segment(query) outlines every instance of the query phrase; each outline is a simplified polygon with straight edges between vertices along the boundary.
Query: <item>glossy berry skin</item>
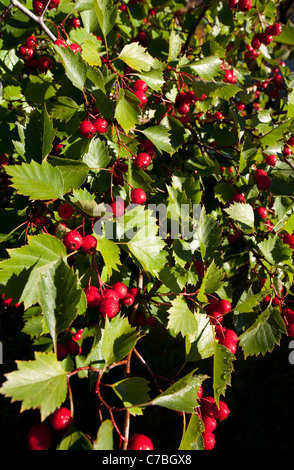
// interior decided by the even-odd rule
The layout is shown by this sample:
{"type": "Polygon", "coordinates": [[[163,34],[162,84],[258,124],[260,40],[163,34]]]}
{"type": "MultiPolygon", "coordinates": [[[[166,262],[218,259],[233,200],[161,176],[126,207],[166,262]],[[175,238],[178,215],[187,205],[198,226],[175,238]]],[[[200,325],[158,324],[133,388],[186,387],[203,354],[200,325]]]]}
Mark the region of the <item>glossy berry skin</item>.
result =
{"type": "Polygon", "coordinates": [[[90,138],[95,134],[96,130],[95,125],[94,127],[93,123],[88,120],[85,120],[81,122],[79,128],[79,132],[83,137],[90,138]]]}
{"type": "Polygon", "coordinates": [[[270,166],[274,167],[275,166],[277,162],[277,158],[276,155],[270,154],[271,155],[267,155],[266,159],[266,163],[270,166]]]}
{"type": "Polygon", "coordinates": [[[83,239],[82,245],[81,247],[84,252],[88,254],[92,255],[96,253],[97,243],[97,239],[91,235],[86,235],[83,239]]]}
{"type": "Polygon", "coordinates": [[[125,210],[124,201],[122,200],[117,200],[110,204],[110,206],[111,208],[114,216],[118,218],[122,216],[124,214],[125,210]]]}
{"type": "Polygon", "coordinates": [[[140,101],[140,105],[138,106],[143,107],[147,102],[147,96],[144,92],[140,90],[136,90],[134,93],[140,101]]]}
{"type": "Polygon", "coordinates": [[[268,215],[268,210],[266,208],[262,207],[258,207],[256,210],[257,213],[261,219],[265,219],[268,215]]]}
{"type": "Polygon", "coordinates": [[[73,50],[74,53],[77,53],[82,51],[82,49],[80,45],[75,43],[73,43],[69,45],[69,47],[72,51],[73,50]]]}
{"type": "Polygon", "coordinates": [[[250,10],[252,7],[252,0],[239,0],[238,7],[239,10],[242,11],[246,12],[250,10]]]}
{"type": "Polygon", "coordinates": [[[29,36],[25,41],[25,45],[30,48],[35,48],[37,44],[37,40],[35,36],[31,35],[33,36],[29,36]]]}
{"type": "Polygon", "coordinates": [[[154,449],[153,444],[150,438],[147,436],[143,434],[135,433],[130,438],[128,443],[127,450],[152,450],[154,449]]]}
{"type": "Polygon", "coordinates": [[[128,307],[129,306],[133,304],[135,300],[134,296],[132,294],[128,293],[127,293],[125,297],[122,300],[122,304],[128,307]]]}
{"type": "Polygon", "coordinates": [[[100,293],[97,287],[95,286],[90,286],[84,289],[84,290],[86,297],[87,303],[87,307],[90,308],[94,308],[98,307],[99,303],[100,303],[101,297],[100,293]]]}
{"type": "Polygon", "coordinates": [[[116,299],[112,298],[103,298],[100,303],[99,306],[99,310],[100,314],[104,317],[112,318],[116,316],[119,311],[119,303],[116,299]]]}
{"type": "Polygon", "coordinates": [[[119,299],[121,299],[125,298],[128,292],[128,287],[123,283],[118,281],[114,285],[113,283],[112,289],[116,291],[118,295],[119,299]]]}
{"type": "Polygon", "coordinates": [[[189,113],[190,109],[190,105],[188,103],[184,102],[183,102],[181,103],[180,103],[178,107],[177,108],[177,109],[179,113],[179,114],[184,115],[189,113]]]}
{"type": "Polygon", "coordinates": [[[58,432],[63,433],[67,432],[71,426],[73,420],[71,415],[71,411],[67,408],[66,407],[62,407],[54,411],[50,418],[50,424],[54,431],[58,432]]]}
{"type": "Polygon", "coordinates": [[[74,209],[72,205],[67,203],[62,203],[58,208],[58,214],[61,218],[65,220],[69,220],[72,216],[74,212],[74,209]]]}
{"type": "Polygon", "coordinates": [[[145,170],[147,169],[151,162],[151,158],[149,154],[144,152],[140,152],[135,159],[134,164],[140,168],[145,170]]]}
{"type": "Polygon", "coordinates": [[[230,413],[230,411],[228,405],[224,402],[220,400],[218,408],[217,408],[215,413],[215,417],[221,421],[227,419],[230,413]]]}
{"type": "Polygon", "coordinates": [[[107,133],[108,129],[108,124],[106,120],[100,117],[97,117],[93,122],[93,124],[96,130],[96,132],[104,134],[105,133],[107,133]]]}
{"type": "Polygon", "coordinates": [[[83,243],[83,238],[81,234],[77,231],[73,230],[71,231],[66,233],[63,239],[63,242],[66,247],[69,251],[73,251],[78,250],[82,247],[83,243]]]}
{"type": "Polygon", "coordinates": [[[52,68],[53,64],[52,60],[50,57],[44,56],[38,61],[38,68],[41,73],[45,73],[50,69],[52,68]]]}
{"type": "Polygon", "coordinates": [[[56,39],[54,43],[57,47],[58,46],[62,47],[67,48],[67,45],[65,41],[61,39],[56,39]]]}
{"type": "Polygon", "coordinates": [[[283,243],[287,244],[292,249],[294,249],[294,236],[287,233],[283,237],[283,243]]]}
{"type": "Polygon", "coordinates": [[[274,36],[279,36],[281,34],[282,30],[282,25],[278,23],[276,23],[271,26],[271,34],[274,36]]]}
{"type": "Polygon", "coordinates": [[[70,19],[70,23],[69,21],[71,27],[75,28],[79,28],[81,26],[81,22],[79,18],[74,17],[70,19]]]}
{"type": "Polygon", "coordinates": [[[205,427],[205,431],[208,432],[212,432],[216,429],[217,425],[217,422],[215,418],[207,415],[202,418],[203,423],[205,427]]]}
{"type": "Polygon", "coordinates": [[[139,90],[143,92],[144,94],[147,91],[148,87],[148,86],[144,80],[139,79],[134,83],[133,87],[133,91],[137,91],[139,90]]]}
{"type": "Polygon", "coordinates": [[[145,191],[141,188],[135,188],[137,189],[133,189],[131,193],[131,200],[133,204],[144,204],[147,198],[145,191]]]}
{"type": "Polygon", "coordinates": [[[202,433],[203,439],[204,450],[211,450],[214,448],[215,444],[215,436],[212,432],[206,431],[205,431],[202,433]]]}
{"type": "Polygon", "coordinates": [[[80,354],[81,352],[81,348],[79,344],[73,339],[70,339],[66,344],[67,349],[70,355],[76,356],[80,354]]]}
{"type": "Polygon", "coordinates": [[[269,188],[271,184],[271,180],[266,171],[262,170],[255,170],[254,175],[254,176],[258,189],[265,190],[269,188]]]}
{"type": "Polygon", "coordinates": [[[227,313],[231,310],[231,303],[228,301],[224,299],[220,299],[217,304],[216,309],[216,311],[223,315],[227,313]]]}
{"type": "Polygon", "coordinates": [[[57,358],[60,362],[68,356],[68,350],[65,344],[61,343],[57,343],[57,350],[56,352],[57,358]]]}
{"type": "Polygon", "coordinates": [[[33,425],[28,434],[27,443],[29,450],[49,450],[53,440],[53,433],[50,427],[45,423],[37,423],[33,425]]]}

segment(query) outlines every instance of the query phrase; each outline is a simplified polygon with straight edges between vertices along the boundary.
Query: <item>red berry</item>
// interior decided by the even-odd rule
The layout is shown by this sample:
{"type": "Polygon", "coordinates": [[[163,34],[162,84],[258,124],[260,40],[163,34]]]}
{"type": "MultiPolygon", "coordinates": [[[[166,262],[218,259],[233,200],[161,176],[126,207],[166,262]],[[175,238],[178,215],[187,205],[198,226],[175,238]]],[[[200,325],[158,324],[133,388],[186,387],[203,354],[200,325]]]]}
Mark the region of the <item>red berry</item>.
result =
{"type": "Polygon", "coordinates": [[[212,323],[218,323],[222,322],[223,318],[222,314],[219,313],[221,312],[215,311],[211,311],[213,312],[209,313],[210,319],[212,323]]]}
{"type": "Polygon", "coordinates": [[[289,156],[293,153],[291,148],[287,146],[284,146],[283,151],[283,155],[285,156],[289,156]]]}
{"type": "Polygon", "coordinates": [[[217,312],[221,313],[223,315],[227,313],[231,310],[231,303],[228,301],[224,299],[220,299],[217,304],[216,308],[217,312]]]}
{"type": "Polygon", "coordinates": [[[291,336],[289,337],[294,338],[294,324],[290,324],[292,325],[287,325],[286,327],[288,336],[291,336]]]}
{"type": "Polygon", "coordinates": [[[217,409],[215,416],[218,419],[222,421],[222,420],[227,419],[230,413],[229,407],[228,406],[225,402],[220,400],[217,409]]]}
{"type": "Polygon", "coordinates": [[[266,218],[268,214],[268,210],[266,208],[262,207],[258,207],[256,210],[257,213],[261,219],[265,219],[266,218]]]}
{"type": "Polygon", "coordinates": [[[89,138],[93,137],[94,133],[95,135],[96,130],[95,126],[89,120],[85,120],[81,122],[79,128],[79,133],[83,136],[89,138]]]}
{"type": "Polygon", "coordinates": [[[274,36],[279,36],[281,34],[282,30],[282,25],[278,23],[276,23],[271,26],[271,34],[274,36]]]}
{"type": "Polygon", "coordinates": [[[37,423],[32,426],[29,432],[27,439],[27,445],[30,450],[49,450],[50,447],[53,440],[53,434],[51,428],[45,423],[37,423]]]}
{"type": "Polygon", "coordinates": [[[206,415],[214,417],[216,410],[216,403],[214,398],[210,396],[206,396],[208,397],[202,398],[201,403],[201,407],[200,405],[202,415],[206,415]]]}
{"type": "Polygon", "coordinates": [[[9,161],[7,157],[7,156],[2,154],[1,156],[0,154],[0,167],[3,166],[4,166],[8,165],[9,161]]]}
{"type": "Polygon", "coordinates": [[[97,240],[94,236],[90,235],[85,235],[87,236],[83,237],[82,247],[81,247],[84,252],[91,255],[96,253],[97,244],[97,240]]]}
{"type": "Polygon", "coordinates": [[[84,289],[84,290],[86,297],[87,303],[87,307],[89,308],[93,308],[98,307],[99,303],[100,303],[101,297],[100,293],[97,287],[95,286],[90,286],[84,289]]]}
{"type": "Polygon", "coordinates": [[[212,432],[206,431],[205,431],[202,433],[203,439],[204,450],[211,450],[214,448],[215,444],[215,436],[212,432]]]}
{"type": "Polygon", "coordinates": [[[132,203],[137,204],[144,204],[147,198],[145,191],[141,188],[135,188],[137,189],[133,189],[131,193],[131,199],[132,203]]]}
{"type": "Polygon", "coordinates": [[[63,239],[63,242],[66,247],[69,251],[73,251],[77,250],[81,248],[83,244],[83,238],[81,234],[77,231],[73,230],[71,231],[66,233],[63,239]]]}
{"type": "Polygon", "coordinates": [[[67,48],[67,46],[66,42],[61,39],[56,39],[54,43],[56,45],[62,47],[67,48]]]}
{"type": "Polygon", "coordinates": [[[217,422],[215,418],[207,415],[208,416],[203,416],[202,420],[205,427],[205,431],[208,432],[212,432],[216,429],[217,425],[217,422]]]}
{"type": "Polygon", "coordinates": [[[197,393],[197,399],[201,400],[200,399],[202,398],[203,394],[203,387],[201,384],[200,386],[197,393]]]}
{"type": "Polygon", "coordinates": [[[266,159],[266,163],[271,166],[273,167],[275,166],[277,162],[277,158],[276,155],[270,154],[271,155],[267,155],[266,159]]]}
{"type": "Polygon", "coordinates": [[[260,38],[257,36],[256,36],[252,39],[251,44],[251,45],[255,50],[260,48],[261,44],[260,38]]]}
{"type": "Polygon", "coordinates": [[[232,9],[236,9],[238,6],[239,0],[228,0],[228,7],[232,9]]]}
{"type": "Polygon", "coordinates": [[[258,189],[265,190],[269,188],[271,184],[271,180],[266,171],[262,170],[255,170],[254,175],[255,180],[257,184],[258,189]]]}
{"type": "Polygon", "coordinates": [[[103,298],[100,303],[99,306],[99,310],[100,314],[104,317],[112,318],[118,314],[119,310],[119,303],[116,299],[112,298],[103,298]]]}
{"type": "Polygon", "coordinates": [[[134,303],[135,299],[133,295],[129,293],[127,293],[125,297],[122,300],[123,305],[128,306],[132,305],[134,303]]]}
{"type": "Polygon", "coordinates": [[[127,450],[153,450],[153,444],[150,438],[147,436],[143,434],[135,433],[130,438],[128,443],[127,450]]]}
{"type": "Polygon", "coordinates": [[[144,80],[139,79],[134,83],[133,88],[133,90],[136,91],[140,90],[141,91],[144,93],[147,91],[148,87],[148,86],[144,80]]]}
{"type": "Polygon", "coordinates": [[[294,236],[287,233],[283,237],[283,243],[288,244],[290,248],[294,249],[294,236]]]}
{"type": "Polygon", "coordinates": [[[24,57],[24,59],[28,60],[32,58],[34,54],[34,49],[29,47],[26,45],[22,44],[19,48],[19,52],[22,57],[24,57]]]}
{"type": "Polygon", "coordinates": [[[72,216],[74,212],[74,209],[72,205],[68,203],[62,203],[58,208],[58,214],[61,218],[65,220],[69,220],[72,216]]]}
{"type": "Polygon", "coordinates": [[[70,339],[66,344],[67,349],[69,353],[70,354],[76,356],[80,354],[81,352],[81,348],[79,344],[73,339],[70,339]]]}
{"type": "Polygon", "coordinates": [[[134,296],[135,298],[137,294],[137,288],[133,287],[132,288],[128,288],[128,293],[134,296]]]}
{"type": "Polygon", "coordinates": [[[233,203],[234,202],[243,203],[245,202],[245,198],[244,195],[237,190],[236,190],[232,198],[233,203]]]}
{"type": "Polygon", "coordinates": [[[108,299],[110,298],[113,299],[117,302],[119,302],[120,298],[117,291],[115,289],[111,288],[110,289],[109,289],[103,294],[103,298],[108,299]]]}
{"type": "Polygon", "coordinates": [[[233,84],[236,83],[237,79],[237,78],[234,71],[233,71],[226,69],[224,72],[224,82],[233,84]]]}
{"type": "Polygon", "coordinates": [[[290,146],[294,146],[294,136],[290,137],[287,141],[287,144],[290,146]]]}
{"type": "Polygon", "coordinates": [[[147,34],[143,31],[139,33],[138,34],[136,37],[137,42],[138,41],[141,46],[146,47],[148,42],[148,38],[147,34]]]}
{"type": "Polygon", "coordinates": [[[140,105],[138,106],[142,107],[146,104],[148,99],[147,100],[147,96],[143,91],[139,90],[136,90],[134,93],[140,101],[140,105]]]}
{"type": "Polygon", "coordinates": [[[147,169],[151,162],[151,158],[149,154],[144,152],[140,153],[139,153],[135,159],[134,164],[140,168],[143,169],[147,169]]]}
{"type": "Polygon", "coordinates": [[[179,113],[180,114],[184,115],[189,113],[190,109],[190,105],[188,103],[182,102],[184,103],[180,103],[178,107],[177,108],[177,109],[179,113]]]}
{"type": "Polygon", "coordinates": [[[79,18],[73,17],[72,19],[71,17],[69,24],[70,22],[70,26],[72,26],[74,28],[79,28],[81,26],[81,22],[79,18]]]}
{"type": "Polygon", "coordinates": [[[36,15],[41,15],[41,13],[42,13],[44,9],[44,5],[42,1],[40,0],[33,0],[33,9],[36,15]]]}
{"type": "Polygon", "coordinates": [[[36,47],[37,41],[36,37],[32,35],[33,36],[29,36],[25,41],[25,45],[30,48],[34,48],[36,47]]]}
{"type": "Polygon", "coordinates": [[[128,291],[128,287],[123,283],[118,281],[114,285],[113,283],[112,289],[116,291],[118,295],[119,299],[122,299],[127,295],[128,291]]]}
{"type": "Polygon", "coordinates": [[[69,47],[72,51],[73,50],[74,53],[77,53],[82,51],[82,49],[80,45],[75,43],[73,43],[69,45],[69,47]]]}
{"type": "Polygon", "coordinates": [[[260,35],[260,39],[263,44],[265,45],[269,45],[273,40],[273,36],[269,34],[265,33],[261,33],[260,35]]]}
{"type": "Polygon", "coordinates": [[[96,132],[104,134],[105,133],[107,133],[108,129],[108,124],[106,120],[100,117],[97,117],[93,122],[93,124],[96,130],[96,132]]]}
{"type": "Polygon", "coordinates": [[[50,57],[44,56],[38,61],[38,68],[41,73],[45,73],[50,69],[52,68],[53,64],[52,60],[50,57]]]}
{"type": "Polygon", "coordinates": [[[116,200],[116,201],[110,204],[110,206],[112,210],[114,216],[118,218],[122,216],[123,215],[125,210],[124,201],[122,200],[116,200]]]}
{"type": "Polygon", "coordinates": [[[71,414],[71,412],[68,408],[64,407],[62,407],[54,411],[50,418],[50,424],[54,431],[64,433],[68,431],[73,421],[71,414]]]}
{"type": "Polygon", "coordinates": [[[245,11],[243,12],[249,11],[252,7],[252,0],[239,0],[238,9],[241,11],[245,11]]]}
{"type": "Polygon", "coordinates": [[[68,356],[68,350],[65,344],[61,343],[57,343],[57,350],[56,352],[57,358],[60,362],[68,356]]]}

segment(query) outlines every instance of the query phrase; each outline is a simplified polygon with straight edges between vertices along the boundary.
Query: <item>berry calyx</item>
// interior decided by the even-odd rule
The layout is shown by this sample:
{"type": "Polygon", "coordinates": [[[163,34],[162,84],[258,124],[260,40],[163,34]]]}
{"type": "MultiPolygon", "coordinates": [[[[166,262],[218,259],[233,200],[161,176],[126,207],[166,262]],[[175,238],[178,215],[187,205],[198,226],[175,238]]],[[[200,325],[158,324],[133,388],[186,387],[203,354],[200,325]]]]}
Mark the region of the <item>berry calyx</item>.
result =
{"type": "Polygon", "coordinates": [[[153,450],[153,444],[150,438],[147,436],[143,434],[135,433],[130,438],[128,443],[127,450],[153,450]]]}
{"type": "Polygon", "coordinates": [[[49,450],[50,447],[53,440],[53,434],[51,428],[45,423],[35,423],[30,430],[28,434],[27,441],[28,448],[31,450],[49,450]]]}
{"type": "Polygon", "coordinates": [[[84,252],[91,255],[96,253],[97,244],[97,240],[94,236],[90,235],[86,235],[83,239],[82,245],[81,247],[84,252]]]}
{"type": "Polygon", "coordinates": [[[50,424],[54,431],[58,432],[63,433],[67,432],[71,426],[73,421],[71,414],[71,412],[68,408],[64,407],[62,407],[54,411],[50,418],[50,424]]]}
{"type": "Polygon", "coordinates": [[[131,199],[132,203],[137,204],[144,204],[147,198],[145,191],[141,188],[136,188],[131,191],[131,199]]]}
{"type": "Polygon", "coordinates": [[[63,239],[63,242],[66,247],[69,251],[73,251],[77,250],[81,248],[83,244],[83,238],[81,234],[77,231],[76,230],[72,230],[72,231],[66,233],[63,239]]]}
{"type": "Polygon", "coordinates": [[[79,128],[79,133],[83,136],[89,138],[93,137],[96,131],[96,129],[93,123],[88,120],[85,120],[81,122],[79,128]]]}

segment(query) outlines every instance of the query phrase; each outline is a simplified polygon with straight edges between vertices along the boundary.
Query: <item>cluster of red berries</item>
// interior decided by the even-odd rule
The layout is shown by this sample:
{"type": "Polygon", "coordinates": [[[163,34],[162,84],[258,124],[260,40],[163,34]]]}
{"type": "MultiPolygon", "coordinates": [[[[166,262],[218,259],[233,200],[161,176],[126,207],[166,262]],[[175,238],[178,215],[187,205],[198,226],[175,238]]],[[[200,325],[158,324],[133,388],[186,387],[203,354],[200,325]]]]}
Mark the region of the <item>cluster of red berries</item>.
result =
{"type": "Polygon", "coordinates": [[[45,422],[38,422],[33,425],[30,430],[27,437],[27,445],[29,450],[49,450],[55,437],[55,432],[59,436],[65,434],[69,430],[73,423],[73,418],[69,409],[65,407],[60,408],[55,410],[53,414],[50,416],[48,424],[45,422]]]}
{"type": "Polygon", "coordinates": [[[82,340],[84,329],[82,328],[75,333],[74,333],[72,337],[65,342],[61,342],[61,341],[57,343],[57,349],[56,353],[57,357],[58,360],[61,361],[67,357],[68,355],[77,356],[81,353],[81,347],[78,341],[82,340]]]}
{"type": "Polygon", "coordinates": [[[137,292],[137,288],[129,288],[123,283],[119,281],[114,283],[112,287],[104,291],[99,290],[96,286],[92,285],[84,289],[87,301],[87,307],[92,309],[94,308],[98,308],[100,314],[104,317],[112,318],[116,316],[120,309],[120,303],[124,306],[128,307],[134,303],[137,292]]]}
{"type": "Polygon", "coordinates": [[[291,136],[286,142],[284,145],[283,150],[283,156],[286,157],[287,157],[293,154],[293,152],[292,148],[294,145],[294,136],[291,136]]]}
{"type": "Polygon", "coordinates": [[[53,62],[51,58],[46,55],[43,55],[39,58],[36,53],[38,44],[37,40],[35,36],[31,35],[26,39],[24,43],[20,45],[19,50],[19,54],[24,58],[26,62],[26,66],[28,70],[38,70],[42,73],[47,73],[48,70],[52,68],[53,62]]]}
{"type": "Polygon", "coordinates": [[[76,43],[72,43],[68,45],[63,39],[57,38],[54,43],[57,46],[62,47],[66,49],[68,46],[74,53],[78,53],[82,51],[82,49],[80,45],[76,43]]]}
{"type": "Polygon", "coordinates": [[[294,311],[287,307],[283,307],[281,311],[282,316],[284,320],[286,327],[288,336],[289,336],[292,338],[294,338],[294,311]]]}
{"type": "Polygon", "coordinates": [[[137,79],[133,85],[132,89],[137,98],[140,100],[140,105],[138,106],[142,107],[146,105],[148,98],[146,94],[148,87],[147,83],[144,81],[140,79],[137,79]]]}
{"type": "Polygon", "coordinates": [[[63,238],[63,242],[69,252],[75,251],[81,249],[87,254],[92,255],[96,253],[97,243],[97,239],[91,235],[87,235],[83,236],[79,231],[75,230],[71,230],[65,234],[63,238]]]}
{"type": "Polygon", "coordinates": [[[80,123],[79,129],[79,133],[84,137],[88,138],[92,138],[96,133],[103,134],[107,133],[108,131],[108,123],[104,118],[100,117],[96,117],[94,120],[86,119],[80,123]]]}
{"type": "Polygon", "coordinates": [[[245,12],[249,11],[252,7],[252,0],[228,0],[228,6],[230,9],[237,10],[244,12],[245,12]]]}
{"type": "Polygon", "coordinates": [[[198,99],[195,94],[194,91],[190,90],[191,91],[183,92],[179,92],[177,95],[175,105],[177,110],[179,114],[184,115],[188,114],[190,111],[190,107],[198,101],[198,99]]]}
{"type": "Polygon", "coordinates": [[[142,327],[146,326],[153,327],[157,326],[158,322],[157,318],[153,316],[152,315],[148,316],[146,314],[143,310],[139,310],[136,315],[135,320],[135,324],[138,326],[142,327]]]}
{"type": "Polygon", "coordinates": [[[220,400],[219,401],[218,405],[213,397],[209,396],[203,397],[203,390],[201,386],[198,392],[198,397],[200,405],[200,416],[204,425],[204,430],[202,434],[203,440],[204,450],[211,450],[214,448],[216,441],[214,432],[217,426],[217,420],[222,421],[228,418],[230,411],[229,407],[224,401],[220,400]]]}
{"type": "Polygon", "coordinates": [[[221,324],[225,315],[230,312],[232,308],[231,304],[228,300],[224,299],[219,299],[212,297],[207,305],[204,307],[205,311],[209,317],[210,321],[215,327],[215,337],[218,342],[230,350],[234,354],[236,353],[238,340],[238,336],[233,330],[225,328],[221,324]]]}
{"type": "MultiPolygon", "coordinates": [[[[48,0],[33,0],[33,9],[36,15],[40,16],[43,12],[48,2],[48,0]]],[[[60,0],[51,0],[48,6],[48,10],[51,10],[58,7],[60,0]]]]}
{"type": "Polygon", "coordinates": [[[224,74],[223,81],[226,83],[235,84],[237,81],[237,77],[235,71],[230,69],[224,69],[224,74]]]}
{"type": "Polygon", "coordinates": [[[5,309],[11,307],[16,307],[16,308],[20,307],[21,303],[17,303],[13,304],[13,299],[11,298],[6,298],[4,293],[3,295],[2,293],[1,298],[1,307],[5,309]]]}

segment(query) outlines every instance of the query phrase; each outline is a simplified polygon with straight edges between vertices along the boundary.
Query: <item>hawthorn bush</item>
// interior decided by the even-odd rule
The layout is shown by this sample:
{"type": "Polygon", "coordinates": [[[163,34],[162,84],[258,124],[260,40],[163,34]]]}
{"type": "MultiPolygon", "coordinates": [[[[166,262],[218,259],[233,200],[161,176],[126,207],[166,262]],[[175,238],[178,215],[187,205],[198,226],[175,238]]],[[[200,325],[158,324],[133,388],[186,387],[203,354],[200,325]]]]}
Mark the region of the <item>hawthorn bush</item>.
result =
{"type": "Polygon", "coordinates": [[[294,26],[281,18],[279,1],[260,0],[215,0],[198,2],[133,0],[118,3],[111,0],[36,0],[24,2],[2,0],[1,5],[1,157],[1,251],[0,274],[3,363],[6,372],[1,382],[1,396],[32,417],[32,426],[22,438],[30,450],[162,450],[156,425],[144,428],[145,416],[164,423],[169,448],[186,451],[214,449],[215,431],[230,414],[230,405],[225,396],[231,387],[237,351],[246,359],[271,354],[284,338],[294,338],[292,300],[294,232],[294,124],[293,73],[287,64],[294,41],[294,26]],[[15,358],[8,358],[5,353],[13,342],[15,358]]]}

